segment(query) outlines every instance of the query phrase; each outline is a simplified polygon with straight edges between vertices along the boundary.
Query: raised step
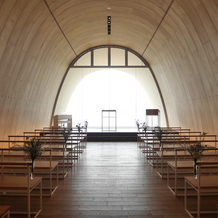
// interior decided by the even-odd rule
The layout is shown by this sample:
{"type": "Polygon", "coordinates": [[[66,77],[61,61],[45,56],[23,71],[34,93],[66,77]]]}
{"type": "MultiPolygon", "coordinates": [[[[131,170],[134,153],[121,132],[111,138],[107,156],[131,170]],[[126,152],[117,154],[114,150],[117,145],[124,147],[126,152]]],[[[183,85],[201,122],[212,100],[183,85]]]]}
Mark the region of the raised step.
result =
{"type": "Polygon", "coordinates": [[[87,141],[92,142],[136,142],[137,140],[137,132],[90,132],[88,133],[87,134],[87,141]]]}

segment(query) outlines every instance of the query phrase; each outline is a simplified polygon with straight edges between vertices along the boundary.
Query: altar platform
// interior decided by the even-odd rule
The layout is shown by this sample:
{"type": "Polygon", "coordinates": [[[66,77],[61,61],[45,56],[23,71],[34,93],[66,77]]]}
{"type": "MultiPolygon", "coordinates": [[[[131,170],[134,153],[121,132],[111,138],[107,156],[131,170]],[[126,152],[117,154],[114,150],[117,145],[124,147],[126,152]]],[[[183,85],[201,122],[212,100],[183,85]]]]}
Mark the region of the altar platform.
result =
{"type": "Polygon", "coordinates": [[[87,141],[90,142],[112,142],[132,142],[137,141],[137,128],[135,127],[125,127],[117,128],[116,131],[112,130],[108,131],[102,131],[101,127],[97,128],[96,127],[94,128],[88,127],[87,134],[87,141]]]}

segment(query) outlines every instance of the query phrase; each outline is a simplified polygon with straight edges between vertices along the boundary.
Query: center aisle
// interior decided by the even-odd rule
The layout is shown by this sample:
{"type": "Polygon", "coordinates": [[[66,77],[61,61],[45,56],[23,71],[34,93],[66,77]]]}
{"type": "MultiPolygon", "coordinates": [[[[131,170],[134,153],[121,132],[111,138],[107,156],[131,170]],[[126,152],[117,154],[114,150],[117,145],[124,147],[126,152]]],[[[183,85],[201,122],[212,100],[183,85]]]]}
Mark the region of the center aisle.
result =
{"type": "Polygon", "coordinates": [[[121,142],[117,143],[111,142],[88,142],[86,150],[64,180],[60,180],[58,188],[52,197],[43,199],[43,209],[38,218],[56,218],[109,217],[121,217],[172,218],[183,218],[188,217],[183,208],[183,199],[176,198],[167,187],[166,180],[160,178],[152,167],[148,164],[146,160],[137,148],[136,142],[121,142]]]}

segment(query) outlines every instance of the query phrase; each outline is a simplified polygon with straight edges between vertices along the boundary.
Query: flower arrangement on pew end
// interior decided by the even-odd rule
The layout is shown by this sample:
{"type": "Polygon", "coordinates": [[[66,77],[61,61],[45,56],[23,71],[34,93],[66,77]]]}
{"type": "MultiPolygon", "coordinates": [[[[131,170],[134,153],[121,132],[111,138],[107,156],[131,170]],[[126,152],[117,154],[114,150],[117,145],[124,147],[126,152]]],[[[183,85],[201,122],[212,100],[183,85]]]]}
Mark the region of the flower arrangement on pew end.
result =
{"type": "Polygon", "coordinates": [[[63,136],[64,140],[65,145],[64,143],[65,149],[66,150],[67,145],[67,141],[68,141],[70,134],[71,136],[72,129],[70,128],[71,129],[64,128],[61,132],[63,136]]]}
{"type": "MultiPolygon", "coordinates": [[[[203,152],[207,149],[208,146],[206,145],[202,145],[202,142],[204,141],[204,137],[203,140],[201,140],[196,139],[197,142],[195,144],[187,146],[186,148],[184,145],[184,149],[189,152],[193,160],[193,171],[196,179],[197,177],[197,161],[203,156],[203,152]]],[[[201,135],[202,136],[204,136],[208,133],[204,133],[204,131],[201,135]]]]}
{"type": "Polygon", "coordinates": [[[149,127],[147,123],[146,122],[140,123],[139,120],[137,120],[135,121],[137,128],[139,134],[140,130],[144,131],[145,132],[145,136],[149,127]]]}
{"type": "Polygon", "coordinates": [[[137,120],[135,121],[137,128],[138,132],[140,132],[140,125],[139,120],[137,120]]]}
{"type": "Polygon", "coordinates": [[[155,137],[159,140],[159,146],[161,152],[162,149],[162,140],[164,132],[164,130],[160,127],[158,126],[154,128],[153,133],[155,137]]]}
{"type": "Polygon", "coordinates": [[[84,127],[86,133],[87,131],[88,125],[88,121],[86,120],[84,123],[84,127]]]}
{"type": "Polygon", "coordinates": [[[145,121],[142,125],[142,128],[145,133],[145,136],[149,127],[147,123],[145,121]]]}
{"type": "Polygon", "coordinates": [[[31,141],[26,142],[23,147],[24,147],[24,152],[30,156],[31,162],[31,178],[33,178],[34,173],[34,169],[35,159],[43,154],[44,150],[43,145],[40,141],[40,140],[36,138],[32,138],[32,139],[29,140],[31,141]]]}
{"type": "Polygon", "coordinates": [[[76,126],[76,127],[78,131],[80,136],[80,132],[81,133],[83,128],[85,127],[80,125],[82,124],[80,123],[79,122],[76,126]]]}

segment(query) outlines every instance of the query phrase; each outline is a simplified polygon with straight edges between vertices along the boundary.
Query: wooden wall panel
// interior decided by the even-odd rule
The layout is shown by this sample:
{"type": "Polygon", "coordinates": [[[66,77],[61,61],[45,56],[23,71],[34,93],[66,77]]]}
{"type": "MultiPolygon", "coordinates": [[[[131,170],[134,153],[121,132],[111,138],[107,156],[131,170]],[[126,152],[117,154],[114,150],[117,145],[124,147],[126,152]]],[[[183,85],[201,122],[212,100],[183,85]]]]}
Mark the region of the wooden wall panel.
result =
{"type": "Polygon", "coordinates": [[[1,45],[0,73],[1,77],[0,84],[1,99],[0,103],[0,125],[1,127],[0,138],[6,138],[8,134],[19,133],[28,130],[34,130],[34,128],[40,128],[44,126],[49,126],[56,94],[65,71],[72,59],[75,55],[55,22],[43,1],[38,0],[32,1],[11,1],[12,4],[8,4],[9,1],[1,1],[1,10],[8,13],[3,13],[4,17],[4,27],[0,26],[1,32],[1,45]]]}
{"type": "Polygon", "coordinates": [[[217,85],[218,64],[217,55],[217,42],[213,39],[217,37],[217,21],[215,21],[215,14],[218,14],[217,1],[196,1],[187,0],[181,1],[177,0],[173,2],[172,6],[158,31],[145,56],[153,66],[164,97],[170,122],[170,125],[179,125],[195,129],[199,129],[203,131],[217,134],[218,130],[218,126],[216,122],[218,118],[217,106],[217,96],[218,92],[217,85]],[[152,60],[152,55],[156,55],[156,59],[152,60]],[[168,35],[164,34],[168,31],[168,35]]]}

